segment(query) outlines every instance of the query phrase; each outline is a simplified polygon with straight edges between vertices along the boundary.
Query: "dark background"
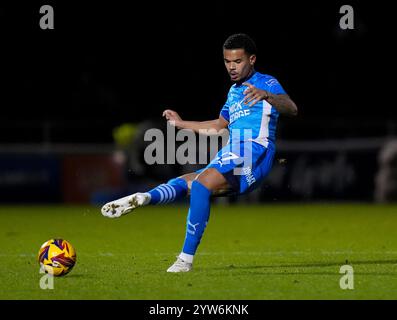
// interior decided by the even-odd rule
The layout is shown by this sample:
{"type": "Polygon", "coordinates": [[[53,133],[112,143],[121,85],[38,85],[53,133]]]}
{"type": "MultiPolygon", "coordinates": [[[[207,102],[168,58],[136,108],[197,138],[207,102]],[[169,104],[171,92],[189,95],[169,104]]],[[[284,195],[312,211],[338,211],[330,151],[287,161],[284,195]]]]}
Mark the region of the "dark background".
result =
{"type": "Polygon", "coordinates": [[[124,122],[139,122],[149,119],[160,119],[164,108],[176,109],[184,119],[205,120],[217,118],[231,84],[223,64],[222,44],[230,34],[240,32],[248,33],[256,41],[258,48],[257,71],[275,75],[299,107],[298,119],[281,119],[279,137],[285,139],[314,139],[379,136],[395,133],[397,113],[393,96],[393,60],[392,44],[395,38],[390,7],[379,2],[329,3],[254,1],[235,2],[225,1],[175,3],[170,1],[137,3],[115,2],[87,3],[63,1],[6,5],[0,5],[2,41],[2,60],[0,105],[1,129],[1,143],[30,142],[41,142],[46,129],[51,128],[51,142],[112,142],[112,128],[124,122]],[[355,11],[355,30],[341,30],[339,26],[339,9],[342,4],[351,4],[355,11]],[[52,4],[55,14],[55,30],[40,30],[40,5],[52,4]]]}

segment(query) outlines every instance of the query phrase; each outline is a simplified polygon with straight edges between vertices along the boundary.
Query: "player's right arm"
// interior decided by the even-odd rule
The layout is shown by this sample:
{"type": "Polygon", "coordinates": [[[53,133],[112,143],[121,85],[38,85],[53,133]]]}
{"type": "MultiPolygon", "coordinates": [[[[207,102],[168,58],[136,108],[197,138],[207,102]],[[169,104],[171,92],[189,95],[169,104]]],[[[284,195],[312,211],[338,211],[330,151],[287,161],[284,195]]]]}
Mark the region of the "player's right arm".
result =
{"type": "Polygon", "coordinates": [[[178,113],[172,110],[167,109],[163,112],[163,116],[173,125],[181,129],[190,129],[198,133],[203,133],[206,131],[211,130],[211,131],[215,130],[218,132],[228,127],[228,121],[225,120],[221,114],[218,119],[211,120],[205,121],[186,121],[181,118],[178,113]]]}

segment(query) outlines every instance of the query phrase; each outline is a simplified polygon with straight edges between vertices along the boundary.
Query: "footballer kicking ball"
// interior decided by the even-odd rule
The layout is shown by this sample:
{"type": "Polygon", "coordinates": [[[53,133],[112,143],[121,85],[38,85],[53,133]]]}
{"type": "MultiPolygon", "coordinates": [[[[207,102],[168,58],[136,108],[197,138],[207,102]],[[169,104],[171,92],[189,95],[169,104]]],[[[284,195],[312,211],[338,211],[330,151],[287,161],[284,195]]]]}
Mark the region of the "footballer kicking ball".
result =
{"type": "Polygon", "coordinates": [[[61,276],[65,275],[71,271],[74,266],[76,262],[76,254],[75,250],[71,244],[67,241],[62,239],[52,239],[45,242],[41,247],[38,254],[38,260],[41,267],[45,272],[55,276],[61,276]]]}

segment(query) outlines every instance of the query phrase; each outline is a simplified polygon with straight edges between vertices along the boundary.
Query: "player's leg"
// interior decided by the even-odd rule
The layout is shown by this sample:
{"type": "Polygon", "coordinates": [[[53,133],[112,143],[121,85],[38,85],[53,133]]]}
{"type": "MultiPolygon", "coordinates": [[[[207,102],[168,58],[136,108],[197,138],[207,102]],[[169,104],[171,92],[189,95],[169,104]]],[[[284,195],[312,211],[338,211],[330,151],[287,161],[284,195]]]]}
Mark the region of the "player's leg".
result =
{"type": "MultiPolygon", "coordinates": [[[[101,211],[103,215],[112,218],[121,216],[130,212],[139,207],[147,205],[164,204],[176,201],[190,195],[191,186],[193,182],[202,170],[186,174],[176,178],[171,179],[166,183],[158,186],[144,193],[140,192],[115,200],[107,203],[102,207],[101,211]]],[[[228,194],[229,189],[220,189],[218,190],[214,190],[213,195],[216,196],[220,196],[228,194]]]]}
{"type": "MultiPolygon", "coordinates": [[[[229,195],[233,192],[229,185],[223,184],[225,185],[220,185],[219,188],[214,188],[212,191],[212,197],[221,197],[229,195]]],[[[192,184],[193,182],[196,178],[203,170],[203,169],[198,171],[180,176],[180,178],[184,179],[187,183],[188,189],[188,196],[190,196],[192,184]]],[[[204,177],[204,175],[202,175],[202,180],[204,177]]]]}
{"type": "Polygon", "coordinates": [[[166,183],[164,183],[144,193],[140,192],[115,200],[104,205],[101,210],[103,215],[109,217],[119,217],[130,212],[139,207],[147,205],[164,204],[182,199],[187,196],[189,187],[188,186],[189,182],[195,179],[198,174],[196,173],[190,173],[179,177],[171,179],[166,183]]]}
{"type": "Polygon", "coordinates": [[[216,190],[232,190],[236,194],[242,194],[250,192],[260,185],[261,182],[268,173],[272,165],[274,154],[274,148],[270,146],[266,149],[265,147],[252,143],[244,143],[239,148],[231,146],[229,150],[221,150],[218,155],[197,178],[192,184],[190,207],[188,215],[186,236],[183,249],[175,263],[166,271],[171,272],[182,272],[191,271],[193,259],[209,218],[210,204],[210,196],[216,190]],[[242,156],[245,156],[244,162],[239,161],[242,156]],[[243,169],[235,172],[236,168],[243,169]]]}
{"type": "Polygon", "coordinates": [[[196,179],[192,182],[190,200],[190,206],[187,219],[186,235],[182,251],[175,262],[166,272],[185,272],[190,271],[192,267],[193,259],[209,219],[210,211],[210,200],[211,196],[214,191],[229,189],[230,187],[223,175],[214,168],[208,168],[198,175],[196,179]]]}

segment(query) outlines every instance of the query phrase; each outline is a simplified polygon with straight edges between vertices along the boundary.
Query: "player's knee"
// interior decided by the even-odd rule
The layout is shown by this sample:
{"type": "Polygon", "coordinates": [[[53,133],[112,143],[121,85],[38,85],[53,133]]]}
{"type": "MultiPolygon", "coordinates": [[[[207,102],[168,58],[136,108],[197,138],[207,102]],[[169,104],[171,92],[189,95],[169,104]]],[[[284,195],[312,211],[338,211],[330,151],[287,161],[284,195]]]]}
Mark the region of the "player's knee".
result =
{"type": "Polygon", "coordinates": [[[210,169],[208,170],[206,170],[201,173],[196,177],[195,181],[197,181],[205,187],[210,190],[213,191],[217,189],[217,186],[219,182],[219,179],[218,179],[216,174],[210,169]]]}
{"type": "Polygon", "coordinates": [[[201,184],[206,186],[208,182],[208,180],[207,182],[208,178],[207,175],[206,175],[202,173],[200,174],[193,180],[199,182],[201,184]]]}
{"type": "MultiPolygon", "coordinates": [[[[191,173],[185,174],[175,179],[182,179],[186,181],[188,185],[192,183],[191,182],[195,180],[195,179],[198,175],[200,173],[198,173],[194,172],[196,173],[191,173]]],[[[173,180],[172,178],[170,181],[173,180]]]]}

